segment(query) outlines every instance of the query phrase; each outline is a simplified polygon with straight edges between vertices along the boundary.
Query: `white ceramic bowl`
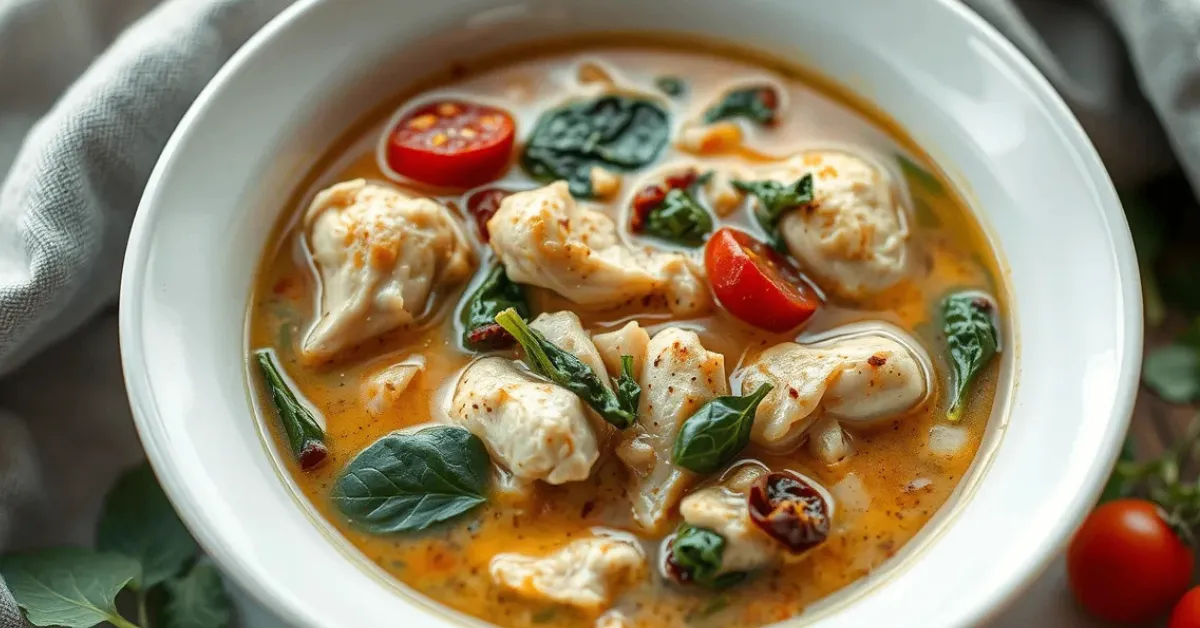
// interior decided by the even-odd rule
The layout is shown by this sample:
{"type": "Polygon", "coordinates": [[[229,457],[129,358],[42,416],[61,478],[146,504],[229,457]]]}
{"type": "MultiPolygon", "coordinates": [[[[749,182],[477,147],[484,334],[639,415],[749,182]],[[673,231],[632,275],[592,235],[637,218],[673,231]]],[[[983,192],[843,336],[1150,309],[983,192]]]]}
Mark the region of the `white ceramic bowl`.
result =
{"type": "Polygon", "coordinates": [[[931,153],[971,202],[1000,256],[1011,292],[1012,342],[1003,355],[1006,379],[976,464],[955,497],[891,565],[800,618],[827,626],[917,626],[973,624],[989,616],[1028,584],[1062,545],[1101,488],[1130,417],[1140,357],[1141,305],[1136,262],[1121,207],[1097,156],[1079,126],[1050,86],[1010,44],[955,0],[916,2],[857,0],[813,3],[790,0],[300,0],[244,46],[201,95],[171,139],[148,185],[131,235],[121,294],[121,334],[126,380],[142,440],[162,483],[188,526],[230,576],[291,624],[329,628],[464,623],[388,579],[319,520],[278,467],[253,415],[242,367],[246,358],[245,320],[252,276],[271,226],[298,182],[334,139],[362,114],[449,55],[478,56],[521,41],[580,32],[661,28],[716,37],[796,60],[844,83],[891,114],[931,153]]]}

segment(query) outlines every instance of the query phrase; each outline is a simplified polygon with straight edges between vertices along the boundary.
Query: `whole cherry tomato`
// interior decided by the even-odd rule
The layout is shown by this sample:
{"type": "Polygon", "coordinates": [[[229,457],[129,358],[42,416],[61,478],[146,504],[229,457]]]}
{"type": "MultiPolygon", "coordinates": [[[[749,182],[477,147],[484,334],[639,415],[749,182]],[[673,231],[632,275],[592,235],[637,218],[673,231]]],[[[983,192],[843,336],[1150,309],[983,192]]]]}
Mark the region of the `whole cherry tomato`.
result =
{"type": "Polygon", "coordinates": [[[1195,587],[1185,594],[1174,607],[1167,628],[1200,628],[1200,587],[1195,587]]]}
{"type": "Polygon", "coordinates": [[[728,312],[742,321],[771,332],[783,332],[793,329],[812,316],[821,302],[816,292],[788,260],[770,247],[742,231],[726,227],[718,230],[710,238],[705,249],[705,263],[709,282],[716,297],[728,312]]]}
{"type": "Polygon", "coordinates": [[[463,101],[442,100],[426,104],[409,112],[399,120],[387,141],[387,164],[397,173],[423,183],[446,187],[471,187],[494,179],[507,168],[514,143],[515,125],[509,114],[497,108],[463,101]]]}
{"type": "Polygon", "coordinates": [[[1103,504],[1091,513],[1073,537],[1066,556],[1069,582],[1075,597],[1090,614],[1107,621],[1129,623],[1149,622],[1163,616],[1189,587],[1194,567],[1194,553],[1167,523],[1154,503],[1139,499],[1121,499],[1103,504]]]}

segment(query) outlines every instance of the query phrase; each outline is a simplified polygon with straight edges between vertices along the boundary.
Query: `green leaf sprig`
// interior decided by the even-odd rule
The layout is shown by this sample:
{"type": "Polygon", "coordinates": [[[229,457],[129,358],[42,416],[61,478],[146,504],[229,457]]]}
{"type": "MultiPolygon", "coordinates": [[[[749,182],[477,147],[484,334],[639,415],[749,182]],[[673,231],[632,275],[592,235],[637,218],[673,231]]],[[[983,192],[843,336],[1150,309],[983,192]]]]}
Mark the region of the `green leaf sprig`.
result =
{"type": "Polygon", "coordinates": [[[304,471],[317,467],[327,457],[328,451],[324,443],[325,434],[309,408],[299,401],[298,397],[285,380],[275,359],[273,350],[261,349],[254,352],[254,358],[257,363],[273,404],[284,429],[291,452],[304,471]]]}
{"type": "Polygon", "coordinates": [[[408,433],[394,433],[383,437],[365,449],[349,462],[331,490],[331,500],[353,524],[367,531],[380,534],[418,531],[462,515],[485,503],[490,471],[487,449],[479,438],[461,427],[435,426],[408,433]]]}
{"type": "Polygon", "coordinates": [[[621,355],[621,373],[615,381],[616,394],[621,407],[630,414],[636,416],[641,396],[641,389],[634,375],[634,368],[633,355],[621,355]]]}
{"type": "Polygon", "coordinates": [[[691,247],[697,247],[704,244],[713,229],[713,220],[709,213],[687,192],[680,189],[671,189],[667,193],[662,203],[647,214],[643,229],[645,234],[670,242],[691,247]]]}
{"type": "Polygon", "coordinates": [[[120,628],[223,628],[232,622],[231,607],[214,566],[198,557],[198,548],[166,498],[148,465],[142,465],[121,477],[106,498],[97,532],[97,550],[63,547],[0,556],[0,572],[28,621],[37,626],[64,626],[70,628],[86,628],[106,622],[120,628]],[[137,624],[118,612],[117,596],[124,590],[132,591],[137,613],[137,624]]]}
{"type": "MultiPolygon", "coordinates": [[[[640,395],[640,387],[637,396],[632,394],[632,386],[637,386],[630,374],[624,385],[627,391],[621,395],[609,388],[601,377],[574,355],[556,346],[527,324],[514,309],[510,308],[498,314],[494,320],[515,337],[525,353],[526,362],[533,371],[576,394],[605,420],[619,429],[624,429],[636,422],[636,404],[631,409],[630,402],[640,395]]],[[[618,390],[622,386],[618,380],[618,390]]]]}
{"type": "Polygon", "coordinates": [[[669,544],[667,562],[669,572],[680,582],[685,583],[693,582],[710,588],[723,588],[740,582],[747,575],[743,572],[733,572],[721,573],[726,539],[719,534],[705,528],[682,524],[669,544]]]}
{"type": "Polygon", "coordinates": [[[736,118],[743,118],[762,125],[769,125],[775,123],[778,110],[778,95],[773,87],[767,86],[754,86],[727,92],[721,100],[704,112],[703,119],[707,125],[721,120],[736,118]]]}
{"type": "Polygon", "coordinates": [[[676,465],[697,473],[711,473],[716,471],[734,458],[749,442],[755,414],[759,404],[772,389],[772,385],[764,383],[751,394],[744,396],[723,396],[712,399],[684,421],[673,447],[672,460],[676,465]]]}
{"type": "Polygon", "coordinates": [[[510,280],[502,264],[496,263],[481,284],[467,299],[460,316],[463,329],[462,339],[464,347],[471,350],[487,350],[503,347],[513,342],[513,337],[495,322],[495,316],[505,309],[512,308],[524,319],[530,319],[531,313],[524,287],[510,280]]]}
{"type": "Polygon", "coordinates": [[[660,91],[669,96],[676,97],[683,95],[686,90],[686,84],[681,78],[674,76],[662,76],[655,79],[655,85],[660,91]]]}
{"type": "Polygon", "coordinates": [[[745,181],[735,180],[731,183],[736,189],[752,195],[759,201],[755,216],[761,227],[769,233],[774,233],[780,220],[785,213],[813,202],[813,179],[811,174],[806,174],[790,184],[786,184],[771,180],[755,181],[745,181]]]}
{"type": "Polygon", "coordinates": [[[999,350],[998,336],[992,316],[994,308],[993,302],[980,294],[971,292],[962,292],[949,295],[942,303],[942,330],[945,336],[953,373],[953,393],[947,418],[952,421],[958,421],[963,414],[971,385],[980,371],[989,363],[999,350]]]}

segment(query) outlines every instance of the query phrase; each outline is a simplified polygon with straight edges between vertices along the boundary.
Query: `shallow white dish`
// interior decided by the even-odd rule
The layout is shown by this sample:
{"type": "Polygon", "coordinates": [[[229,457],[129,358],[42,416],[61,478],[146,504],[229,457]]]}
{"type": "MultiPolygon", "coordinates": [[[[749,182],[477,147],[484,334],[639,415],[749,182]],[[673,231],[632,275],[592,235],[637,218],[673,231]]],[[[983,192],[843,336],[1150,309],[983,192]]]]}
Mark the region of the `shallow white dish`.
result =
{"type": "Polygon", "coordinates": [[[893,116],[942,166],[971,202],[1001,259],[1010,291],[1011,342],[1004,352],[1006,378],[980,455],[955,498],[889,566],[797,619],[827,626],[968,625],[993,615],[1043,569],[1097,495],[1115,457],[1131,411],[1141,350],[1141,294],[1132,244],[1116,195],[1089,141],[1050,86],[1012,46],[954,0],[904,3],[856,0],[815,4],[781,0],[473,0],[300,0],[253,38],[206,88],[171,139],[148,185],[131,234],[121,294],[121,334],[125,375],[141,438],[166,491],[201,544],[240,585],[291,624],[332,628],[470,623],[388,580],[319,519],[280,470],[254,419],[244,376],[246,308],[252,277],[271,226],[296,185],[334,139],[380,101],[451,56],[476,57],[515,43],[585,31],[665,30],[711,36],[792,59],[846,84],[893,116]]]}

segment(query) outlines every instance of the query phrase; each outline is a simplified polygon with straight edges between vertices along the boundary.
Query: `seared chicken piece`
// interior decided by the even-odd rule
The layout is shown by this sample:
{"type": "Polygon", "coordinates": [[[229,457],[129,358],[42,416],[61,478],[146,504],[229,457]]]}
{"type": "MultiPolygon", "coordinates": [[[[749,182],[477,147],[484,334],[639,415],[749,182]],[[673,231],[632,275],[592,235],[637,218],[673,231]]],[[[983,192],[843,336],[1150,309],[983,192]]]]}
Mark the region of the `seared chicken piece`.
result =
{"type": "Polygon", "coordinates": [[[490,244],[512,281],[547,288],[580,305],[600,307],[609,307],[650,295],[664,298],[673,312],[688,315],[706,311],[712,304],[701,265],[683,254],[634,249],[619,241],[614,222],[606,214],[579,206],[570,194],[566,183],[560,181],[541,188],[512,195],[504,199],[499,210],[489,221],[490,244]]]}
{"type": "Polygon", "coordinates": [[[758,406],[752,432],[753,442],[772,448],[785,448],[797,443],[818,417],[827,416],[843,421],[871,421],[907,412],[923,402],[929,388],[929,360],[918,344],[897,328],[882,323],[844,327],[840,336],[811,344],[782,343],[767,350],[740,370],[743,391],[752,391],[767,382],[774,387],[758,406]]]}
{"type": "Polygon", "coordinates": [[[366,406],[369,412],[376,415],[382,414],[394,406],[417,375],[424,371],[426,362],[423,355],[413,355],[372,375],[364,384],[363,391],[367,401],[366,406]]]}
{"type": "Polygon", "coordinates": [[[596,536],[575,541],[545,557],[535,557],[512,553],[497,554],[490,562],[490,572],[493,580],[525,597],[536,598],[596,611],[609,603],[622,587],[643,576],[646,570],[646,559],[640,547],[629,541],[605,536],[596,536]]]}
{"type": "Polygon", "coordinates": [[[520,367],[520,363],[498,357],[486,357],[469,365],[460,379],[452,396],[449,413],[449,418],[483,440],[493,460],[507,469],[518,482],[545,481],[551,485],[586,479],[598,455],[597,441],[584,406],[578,397],[566,389],[539,378],[520,367]]]}
{"type": "Polygon", "coordinates": [[[304,217],[313,259],[322,278],[320,316],[301,343],[302,355],[309,361],[328,360],[341,350],[414,321],[429,308],[429,297],[435,288],[454,285],[466,279],[472,271],[473,254],[458,224],[446,208],[426,198],[412,197],[394,189],[359,179],[337,184],[317,194],[304,217]]]}
{"type": "MultiPolygon", "coordinates": [[[[680,504],[680,513],[685,523],[693,527],[706,529],[722,536],[725,541],[719,573],[754,571],[779,561],[795,562],[804,558],[807,552],[793,553],[777,540],[768,535],[752,521],[747,503],[747,494],[752,483],[768,471],[760,466],[748,464],[732,469],[719,485],[706,488],[688,495],[680,504]]],[[[833,513],[833,499],[822,489],[818,488],[831,518],[833,513]]]]}
{"type": "MultiPolygon", "coordinates": [[[[587,366],[605,383],[612,388],[604,363],[592,339],[582,327],[579,317],[571,311],[561,311],[553,314],[545,313],[541,314],[530,323],[530,327],[541,334],[551,343],[580,359],[587,366]]],[[[605,451],[608,440],[615,431],[603,418],[589,408],[587,412],[600,449],[605,451]]]]}
{"type": "Polygon", "coordinates": [[[621,356],[628,355],[633,358],[634,370],[634,378],[640,378],[645,360],[650,339],[648,334],[635,320],[615,331],[598,334],[593,337],[593,341],[610,375],[615,377],[619,375],[622,369],[621,356]]]}
{"type": "Polygon", "coordinates": [[[683,422],[707,402],[728,392],[723,355],[705,350],[695,332],[672,327],[658,332],[649,342],[640,380],[641,394],[637,425],[624,433],[626,439],[618,446],[617,454],[633,473],[631,496],[634,518],[640,525],[650,530],[657,530],[693,480],[693,474],[671,464],[671,453],[678,431],[683,422]]]}

